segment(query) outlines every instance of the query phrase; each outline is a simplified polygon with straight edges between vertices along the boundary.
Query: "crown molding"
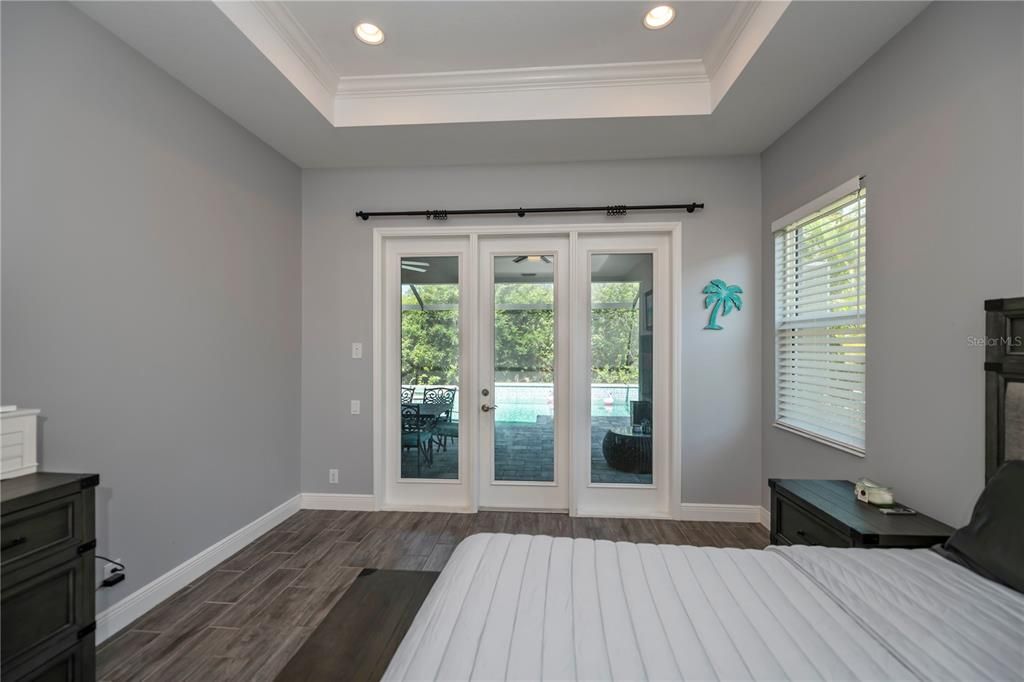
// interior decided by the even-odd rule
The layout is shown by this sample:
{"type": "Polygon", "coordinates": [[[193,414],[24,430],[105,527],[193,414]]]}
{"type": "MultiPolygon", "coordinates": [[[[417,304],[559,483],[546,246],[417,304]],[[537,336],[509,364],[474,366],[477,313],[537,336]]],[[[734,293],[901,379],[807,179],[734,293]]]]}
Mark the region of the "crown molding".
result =
{"type": "Polygon", "coordinates": [[[263,2],[224,0],[214,0],[214,4],[228,19],[291,83],[323,116],[333,123],[334,119],[334,96],[338,77],[320,51],[294,18],[282,2],[263,2]]]}
{"type": "Polygon", "coordinates": [[[711,85],[710,101],[712,111],[721,101],[743,71],[753,58],[767,37],[790,5],[790,0],[760,0],[756,2],[746,3],[735,10],[718,40],[713,43],[705,60],[709,66],[711,85]]]}
{"type": "Polygon", "coordinates": [[[748,23],[757,10],[761,2],[741,2],[733,11],[723,29],[709,46],[702,60],[709,79],[713,79],[745,30],[748,23]]]}
{"type": "Polygon", "coordinates": [[[328,92],[336,88],[338,75],[332,65],[313,40],[295,18],[284,2],[269,1],[253,3],[257,10],[276,31],[283,41],[328,92]]]}
{"type": "Polygon", "coordinates": [[[667,86],[709,82],[702,60],[659,61],[479,70],[345,77],[338,78],[337,95],[347,97],[376,97],[402,95],[431,95],[457,93],[483,93],[570,88],[615,87],[638,85],[667,86]]]}
{"type": "Polygon", "coordinates": [[[708,115],[714,110],[790,3],[786,0],[756,0],[738,5],[702,59],[678,60],[358,76],[341,76],[281,0],[254,1],[214,0],[218,8],[335,127],[582,118],[708,115]]]}

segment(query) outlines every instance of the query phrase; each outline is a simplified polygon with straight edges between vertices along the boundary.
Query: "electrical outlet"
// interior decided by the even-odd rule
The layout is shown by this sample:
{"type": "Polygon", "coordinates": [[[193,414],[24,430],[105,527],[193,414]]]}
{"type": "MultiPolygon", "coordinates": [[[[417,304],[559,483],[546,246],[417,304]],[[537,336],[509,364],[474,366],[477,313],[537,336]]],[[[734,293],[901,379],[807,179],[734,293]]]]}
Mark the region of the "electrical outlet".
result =
{"type": "Polygon", "coordinates": [[[122,559],[116,557],[115,561],[118,563],[109,562],[104,564],[102,570],[102,579],[107,579],[119,572],[125,572],[116,564],[123,564],[122,559]]]}
{"type": "Polygon", "coordinates": [[[339,481],[339,469],[329,469],[329,483],[333,484],[337,484],[339,481]]]}
{"type": "Polygon", "coordinates": [[[352,345],[352,359],[361,359],[363,356],[363,348],[362,343],[354,342],[352,345]]]}
{"type": "Polygon", "coordinates": [[[350,405],[350,411],[352,415],[359,415],[361,411],[361,402],[358,400],[351,400],[350,405]]]}

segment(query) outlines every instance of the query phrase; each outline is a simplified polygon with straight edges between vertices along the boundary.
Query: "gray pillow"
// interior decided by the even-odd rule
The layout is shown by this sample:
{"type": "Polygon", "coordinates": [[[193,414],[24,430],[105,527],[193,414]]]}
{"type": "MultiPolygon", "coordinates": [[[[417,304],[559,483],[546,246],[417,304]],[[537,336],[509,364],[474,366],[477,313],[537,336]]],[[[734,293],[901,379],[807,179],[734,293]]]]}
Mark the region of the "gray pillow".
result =
{"type": "Polygon", "coordinates": [[[1009,461],[1004,464],[989,481],[976,503],[969,523],[955,532],[937,551],[983,576],[1024,593],[1024,475],[1024,461],[1009,461]]]}

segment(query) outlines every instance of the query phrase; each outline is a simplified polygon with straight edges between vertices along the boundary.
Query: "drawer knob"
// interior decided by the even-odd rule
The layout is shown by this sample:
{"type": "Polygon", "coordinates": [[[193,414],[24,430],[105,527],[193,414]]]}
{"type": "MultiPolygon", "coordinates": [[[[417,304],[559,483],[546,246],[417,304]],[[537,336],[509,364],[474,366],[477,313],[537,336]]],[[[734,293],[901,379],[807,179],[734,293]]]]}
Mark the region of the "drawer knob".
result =
{"type": "Polygon", "coordinates": [[[23,544],[27,542],[27,538],[22,536],[13,539],[0,545],[0,550],[8,550],[15,547],[23,544]]]}

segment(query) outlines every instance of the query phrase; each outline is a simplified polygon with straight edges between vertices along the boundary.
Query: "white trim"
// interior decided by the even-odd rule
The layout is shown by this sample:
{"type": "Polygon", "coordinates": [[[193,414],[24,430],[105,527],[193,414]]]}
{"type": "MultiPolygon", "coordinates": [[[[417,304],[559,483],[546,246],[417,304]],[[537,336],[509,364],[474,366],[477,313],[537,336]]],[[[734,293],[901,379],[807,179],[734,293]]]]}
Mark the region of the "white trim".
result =
{"type": "MultiPolygon", "coordinates": [[[[384,349],[382,310],[385,268],[385,239],[411,237],[415,238],[465,236],[470,238],[470,253],[479,253],[477,238],[481,236],[569,235],[569,257],[576,262],[578,235],[591,233],[668,234],[671,284],[669,303],[677,320],[682,319],[682,281],[681,268],[676,267],[682,255],[682,221],[625,222],[608,222],[597,223],[513,224],[483,226],[477,225],[439,225],[426,232],[418,226],[373,227],[373,273],[372,310],[373,349],[384,349]]],[[[391,509],[407,511],[442,511],[473,512],[476,508],[458,506],[450,508],[396,506],[387,502],[386,489],[385,404],[382,390],[386,352],[374,352],[372,358],[373,449],[374,495],[377,509],[391,509]]],[[[675,501],[681,498],[682,438],[679,426],[682,407],[682,389],[679,369],[682,358],[682,335],[678,323],[673,325],[669,351],[673,386],[670,392],[669,408],[675,416],[668,467],[669,493],[666,508],[670,510],[663,516],[636,515],[643,518],[672,518],[675,513],[675,501]]],[[[570,516],[622,516],[624,511],[593,507],[578,508],[576,474],[572,474],[569,496],[570,516]]],[[[479,493],[476,469],[460,466],[469,476],[471,506],[476,507],[479,493]]],[[[469,420],[469,451],[477,451],[476,420],[469,420]]],[[[477,364],[476,345],[471,344],[472,355],[471,364],[477,364]]],[[[573,278],[569,288],[573,290],[580,284],[573,278]]],[[[475,386],[478,382],[464,378],[464,383],[475,386]]],[[[579,278],[573,270],[571,277],[579,278]]]]}
{"type": "Polygon", "coordinates": [[[783,229],[819,211],[842,198],[859,190],[862,186],[862,176],[858,176],[849,180],[793,211],[772,222],[771,229],[773,233],[783,229]]]}
{"type": "Polygon", "coordinates": [[[744,70],[789,5],[788,1],[740,3],[700,59],[628,62],[352,76],[343,76],[289,10],[287,3],[276,0],[257,2],[214,0],[217,7],[334,127],[423,124],[479,121],[538,120],[656,116],[710,115],[744,70]]]}
{"type": "Polygon", "coordinates": [[[790,5],[789,0],[773,0],[764,2],[755,2],[746,8],[742,5],[736,9],[723,31],[710,47],[703,60],[710,79],[709,96],[710,114],[714,111],[746,68],[790,5]]]}
{"type": "Polygon", "coordinates": [[[829,447],[862,458],[866,456],[865,450],[849,444],[834,440],[822,435],[787,424],[778,421],[774,421],[772,426],[781,430],[795,434],[829,447]]]}
{"type": "Polygon", "coordinates": [[[761,506],[760,511],[760,524],[765,528],[770,530],[771,526],[771,514],[769,510],[761,506]]]}
{"type": "Polygon", "coordinates": [[[301,493],[301,509],[353,511],[375,511],[377,507],[374,494],[336,494],[314,493],[301,493]]]}
{"type": "Polygon", "coordinates": [[[422,504],[389,504],[384,507],[380,508],[379,511],[395,511],[412,512],[435,513],[448,513],[469,514],[476,513],[477,509],[471,507],[461,506],[422,504]]]}
{"type": "Polygon", "coordinates": [[[383,336],[383,321],[382,317],[384,261],[383,234],[375,228],[372,235],[373,242],[372,257],[373,278],[372,283],[372,348],[376,349],[372,354],[372,381],[371,385],[372,421],[373,489],[373,494],[376,508],[381,510],[385,497],[385,484],[384,449],[383,441],[385,430],[384,421],[384,392],[378,389],[383,385],[385,354],[379,351],[383,336]]]}
{"type": "Polygon", "coordinates": [[[429,95],[463,93],[515,92],[567,88],[605,87],[643,84],[669,86],[691,83],[706,83],[708,79],[702,62],[698,59],[675,60],[494,69],[342,77],[338,79],[337,94],[345,98],[390,97],[412,95],[429,95]]]}
{"type": "Polygon", "coordinates": [[[334,123],[334,84],[338,78],[331,67],[324,67],[324,60],[316,58],[319,52],[301,29],[295,22],[284,3],[274,2],[246,2],[214,0],[214,4],[228,19],[328,121],[334,123]]]}
{"type": "Polygon", "coordinates": [[[679,505],[677,520],[692,521],[762,523],[762,508],[758,505],[718,504],[702,503],[684,503],[679,505]]]}
{"type": "Polygon", "coordinates": [[[288,518],[299,510],[301,494],[292,498],[180,564],[101,612],[96,619],[96,644],[101,643],[168,598],[288,518]]]}
{"type": "Polygon", "coordinates": [[[632,513],[631,511],[618,508],[595,506],[582,506],[577,508],[575,517],[602,518],[617,518],[671,520],[674,518],[672,514],[652,512],[632,513]]]}
{"type": "Polygon", "coordinates": [[[709,78],[714,78],[733,49],[744,31],[751,18],[755,13],[760,3],[752,2],[738,4],[729,18],[722,32],[712,41],[704,55],[703,60],[704,69],[709,78]]]}

